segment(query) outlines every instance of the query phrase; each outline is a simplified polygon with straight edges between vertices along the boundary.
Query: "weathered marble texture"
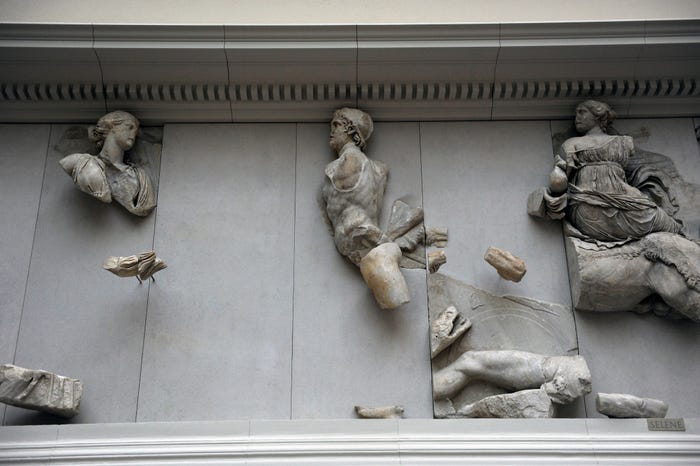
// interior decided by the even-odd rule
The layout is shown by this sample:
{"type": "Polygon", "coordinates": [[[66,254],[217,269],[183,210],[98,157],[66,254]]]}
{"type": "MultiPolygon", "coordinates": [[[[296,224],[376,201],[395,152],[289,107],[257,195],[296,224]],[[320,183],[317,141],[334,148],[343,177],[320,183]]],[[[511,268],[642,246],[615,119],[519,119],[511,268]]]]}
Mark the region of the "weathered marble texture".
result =
{"type": "MultiPolygon", "coordinates": [[[[581,354],[585,357],[591,369],[595,391],[617,393],[650,394],[669,403],[668,417],[700,417],[700,406],[697,402],[697,387],[700,382],[700,365],[687,363],[687,358],[678,355],[695,354],[700,351],[700,326],[691,324],[686,320],[661,319],[649,313],[639,314],[632,312],[577,312],[576,323],[581,354]],[[617,354],[614,359],[609,354],[617,354]]],[[[678,171],[688,183],[700,184],[700,148],[695,136],[692,118],[669,118],[665,119],[618,119],[613,123],[619,133],[633,135],[637,152],[644,151],[666,155],[671,158],[678,171]]],[[[574,133],[572,121],[552,121],[553,144],[557,145],[574,133]]],[[[589,417],[603,417],[596,411],[595,396],[587,396],[585,401],[589,417]]],[[[691,225],[690,218],[700,216],[700,209],[684,211],[682,202],[680,212],[685,212],[684,224],[691,225]]],[[[554,225],[558,222],[531,221],[535,224],[554,225]]],[[[697,232],[697,228],[691,228],[689,232],[697,232]]]]}
{"type": "Polygon", "coordinates": [[[394,419],[403,418],[404,410],[403,406],[393,405],[394,406],[374,407],[355,406],[355,412],[359,418],[372,419],[394,419]]]}
{"type": "Polygon", "coordinates": [[[621,310],[652,313],[673,318],[685,317],[700,323],[700,244],[695,242],[700,206],[700,186],[682,178],[671,157],[636,147],[634,136],[648,137],[649,130],[631,131],[629,135],[620,135],[612,123],[616,115],[606,103],[589,100],[577,106],[575,125],[581,136],[565,138],[562,132],[553,136],[555,146],[561,142],[547,189],[539,189],[528,198],[528,212],[532,215],[560,218],[566,213],[567,254],[574,309],[605,312],[621,310]]]}
{"type": "Polygon", "coordinates": [[[484,260],[494,267],[502,278],[512,281],[517,283],[521,281],[526,272],[526,267],[525,262],[508,251],[494,247],[489,247],[484,256],[484,260]]]}
{"type": "Polygon", "coordinates": [[[444,251],[430,251],[428,254],[428,271],[431,273],[436,273],[440,268],[443,265],[447,262],[447,258],[444,251]]]}
{"type": "Polygon", "coordinates": [[[443,417],[490,418],[551,418],[554,414],[554,406],[551,399],[544,389],[531,389],[527,390],[522,390],[512,393],[490,396],[476,402],[463,406],[459,411],[443,417]]]}
{"type": "Polygon", "coordinates": [[[430,322],[431,346],[431,358],[433,358],[453,343],[459,338],[471,327],[472,323],[461,314],[457,310],[454,306],[450,306],[446,309],[430,322]]]}
{"type": "Polygon", "coordinates": [[[88,128],[86,137],[96,143],[99,153],[95,156],[92,150],[81,153],[73,153],[62,158],[59,163],[64,170],[72,179],[78,189],[105,203],[110,203],[114,200],[131,213],[138,216],[146,216],[156,207],[157,192],[149,169],[151,165],[147,160],[144,164],[142,158],[137,155],[125,160],[125,151],[134,148],[139,128],[139,121],[132,115],[123,111],[115,111],[102,116],[95,126],[88,128]]]}
{"type": "Polygon", "coordinates": [[[362,275],[382,309],[393,309],[411,300],[405,280],[400,272],[401,249],[413,250],[419,241],[423,242],[424,232],[418,224],[422,221],[422,208],[411,209],[403,202],[394,203],[388,232],[384,232],[379,225],[379,214],[382,209],[389,168],[382,162],[369,159],[363,151],[373,131],[373,122],[369,114],[355,108],[342,108],[335,111],[332,119],[329,145],[337,154],[337,159],[329,163],[325,169],[324,185],[321,193],[326,217],[331,224],[333,236],[338,252],[360,267],[362,275]],[[401,237],[408,234],[417,227],[412,239],[407,237],[400,244],[401,237]],[[397,240],[393,247],[386,243],[397,240]]]}
{"type": "Polygon", "coordinates": [[[385,309],[393,309],[410,301],[410,294],[408,286],[399,266],[399,261],[402,255],[399,246],[391,242],[382,244],[374,248],[363,257],[360,263],[360,271],[365,281],[372,292],[380,308],[385,309]]]}
{"type": "Polygon", "coordinates": [[[78,415],[83,389],[83,385],[80,380],[58,375],[47,371],[27,369],[12,364],[0,365],[0,402],[22,408],[40,411],[68,418],[78,415]]]}
{"type": "Polygon", "coordinates": [[[667,403],[661,400],[650,398],[643,398],[628,394],[610,393],[597,393],[596,398],[596,410],[600,413],[612,418],[663,418],[665,417],[669,407],[667,403]]]}
{"type": "Polygon", "coordinates": [[[516,350],[487,350],[485,351],[466,351],[444,368],[433,372],[433,392],[435,400],[453,399],[466,386],[476,380],[486,381],[510,392],[541,387],[556,404],[568,404],[591,392],[591,374],[584,359],[580,356],[548,356],[516,350]]]}
{"type": "Polygon", "coordinates": [[[161,259],[157,257],[154,251],[148,251],[137,255],[125,256],[110,256],[102,264],[103,268],[120,277],[136,277],[140,282],[149,278],[153,279],[153,275],[159,271],[167,268],[167,264],[161,259]]]}
{"type": "MultiPolygon", "coordinates": [[[[458,360],[464,354],[481,350],[519,350],[547,356],[576,355],[578,348],[572,310],[565,306],[512,296],[497,297],[441,273],[430,274],[428,279],[430,324],[437,326],[443,311],[451,306],[472,323],[471,329],[433,358],[433,375],[458,360]]],[[[478,378],[471,381],[450,398],[456,410],[489,396],[509,392],[502,385],[478,378]]],[[[582,416],[582,402],[578,401],[571,406],[556,409],[558,416],[582,416]]],[[[435,398],[435,413],[442,409],[440,397],[435,398]]],[[[523,388],[539,388],[540,384],[523,388]]]]}

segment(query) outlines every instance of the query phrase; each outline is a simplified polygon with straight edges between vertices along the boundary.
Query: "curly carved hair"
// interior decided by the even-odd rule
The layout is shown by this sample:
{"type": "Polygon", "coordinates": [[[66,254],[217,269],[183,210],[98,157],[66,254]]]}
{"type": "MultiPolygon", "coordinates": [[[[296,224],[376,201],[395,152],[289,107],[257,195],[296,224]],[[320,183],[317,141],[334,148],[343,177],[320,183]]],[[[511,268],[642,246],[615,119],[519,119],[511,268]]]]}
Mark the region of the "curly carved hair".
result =
{"type": "Polygon", "coordinates": [[[592,100],[586,100],[580,104],[577,108],[583,106],[592,113],[601,129],[605,132],[608,127],[617,116],[617,114],[613,111],[609,105],[603,102],[592,100]]]}
{"type": "Polygon", "coordinates": [[[132,122],[138,127],[140,124],[137,118],[125,111],[113,111],[101,117],[95,126],[90,126],[88,129],[88,135],[90,140],[96,142],[98,148],[101,148],[107,135],[111,129],[127,122],[132,122]]]}
{"type": "Polygon", "coordinates": [[[373,121],[369,114],[358,109],[345,107],[335,111],[332,119],[340,121],[343,126],[343,130],[352,138],[356,146],[363,150],[366,146],[367,142],[373,131],[373,121]]]}

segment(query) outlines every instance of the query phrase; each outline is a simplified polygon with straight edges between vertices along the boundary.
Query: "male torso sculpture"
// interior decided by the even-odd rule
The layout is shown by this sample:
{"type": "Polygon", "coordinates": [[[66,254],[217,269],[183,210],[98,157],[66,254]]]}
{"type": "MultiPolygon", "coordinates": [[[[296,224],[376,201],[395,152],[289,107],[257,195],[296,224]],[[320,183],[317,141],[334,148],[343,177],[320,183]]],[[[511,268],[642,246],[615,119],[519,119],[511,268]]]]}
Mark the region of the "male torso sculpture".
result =
{"type": "Polygon", "coordinates": [[[384,163],[369,159],[362,151],[373,130],[373,122],[368,114],[357,109],[343,108],[335,111],[331,125],[330,146],[339,156],[324,169],[326,176],[322,194],[326,212],[333,229],[334,241],[339,252],[361,268],[362,274],[382,308],[394,308],[410,300],[407,287],[398,265],[401,254],[400,248],[385,235],[377,224],[388,176],[388,169],[384,163]]]}

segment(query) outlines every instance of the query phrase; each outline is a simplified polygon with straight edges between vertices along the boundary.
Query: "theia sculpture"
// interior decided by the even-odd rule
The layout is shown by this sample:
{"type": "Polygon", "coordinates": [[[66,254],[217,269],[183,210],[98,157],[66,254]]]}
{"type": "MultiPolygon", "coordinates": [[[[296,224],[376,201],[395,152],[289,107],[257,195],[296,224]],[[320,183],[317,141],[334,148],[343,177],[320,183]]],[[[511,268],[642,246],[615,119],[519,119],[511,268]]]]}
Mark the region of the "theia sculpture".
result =
{"type": "Polygon", "coordinates": [[[636,155],[632,137],[613,134],[609,126],[616,115],[606,103],[590,100],[582,103],[576,109],[575,127],[582,136],[566,139],[555,159],[549,187],[534,191],[528,200],[528,212],[531,216],[564,219],[573,302],[576,310],[593,311],[611,311],[632,310],[677,318],[684,317],[700,322],[700,245],[684,236],[683,224],[672,216],[678,207],[666,181],[671,178],[661,168],[636,155]]]}
{"type": "Polygon", "coordinates": [[[392,309],[410,301],[410,294],[404,277],[400,269],[402,250],[400,244],[409,249],[424,241],[422,209],[412,209],[402,203],[402,207],[397,209],[397,217],[404,217],[399,228],[391,228],[397,234],[386,234],[378,225],[378,219],[382,204],[388,176],[388,167],[383,163],[369,158],[362,152],[373,130],[373,123],[370,115],[358,109],[342,108],[335,112],[331,123],[330,146],[337,154],[338,158],[325,167],[325,180],[322,192],[325,211],[332,228],[332,232],[337,250],[360,268],[363,277],[381,308],[392,309]]]}
{"type": "Polygon", "coordinates": [[[106,203],[117,202],[134,215],[147,216],[156,206],[155,192],[152,181],[144,169],[124,161],[125,152],[134,146],[140,122],[132,115],[123,111],[115,111],[105,115],[99,119],[96,125],[88,130],[90,139],[96,143],[99,150],[99,155],[83,153],[72,154],[61,159],[59,163],[80,190],[106,203]]]}

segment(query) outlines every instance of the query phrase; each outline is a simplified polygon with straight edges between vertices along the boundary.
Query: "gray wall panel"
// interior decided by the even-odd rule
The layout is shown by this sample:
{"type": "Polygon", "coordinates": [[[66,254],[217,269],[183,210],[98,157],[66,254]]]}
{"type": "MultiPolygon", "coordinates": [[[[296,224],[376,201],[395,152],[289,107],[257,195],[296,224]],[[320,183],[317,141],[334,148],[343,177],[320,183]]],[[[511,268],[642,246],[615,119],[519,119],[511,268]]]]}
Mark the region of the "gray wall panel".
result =
{"type": "Polygon", "coordinates": [[[446,249],[447,263],[439,271],[494,294],[512,294],[566,305],[570,305],[570,299],[563,242],[559,225],[553,222],[540,222],[527,216],[526,201],[530,192],[547,183],[552,160],[549,124],[545,122],[470,122],[466,123],[421,123],[421,134],[426,222],[429,226],[445,226],[449,228],[449,241],[446,249]],[[526,262],[528,272],[519,284],[502,279],[482,257],[490,245],[508,250],[526,262]]]}
{"type": "MultiPolygon", "coordinates": [[[[0,153],[0,210],[3,220],[0,224],[0,255],[3,259],[3,265],[0,270],[0,363],[13,363],[19,328],[38,209],[50,130],[50,125],[0,125],[0,138],[3,142],[3,149],[0,153]]],[[[4,416],[5,407],[0,405],[0,422],[4,416]]]]}
{"type": "MultiPolygon", "coordinates": [[[[373,406],[396,404],[405,405],[407,417],[432,417],[432,410],[425,272],[421,270],[404,270],[411,292],[411,302],[394,310],[380,310],[357,269],[336,251],[333,240],[322,218],[322,211],[318,201],[326,164],[334,159],[328,144],[329,125],[299,125],[298,143],[296,228],[294,344],[292,418],[354,418],[353,406],[357,404],[373,406]]],[[[377,124],[368,145],[367,156],[388,163],[390,174],[382,217],[388,218],[392,201],[400,197],[412,205],[421,205],[420,155],[417,123],[400,124],[377,124]]]]}
{"type": "Polygon", "coordinates": [[[150,295],[138,419],[144,421],[263,418],[289,418],[294,220],[295,125],[262,124],[257,125],[166,125],[155,247],[170,267],[159,275],[150,295]]]}
{"type": "MultiPolygon", "coordinates": [[[[60,374],[81,379],[85,385],[80,414],[72,422],[122,422],[135,420],[148,284],[139,285],[136,279],[121,279],[101,269],[101,262],[109,255],[127,255],[150,249],[153,237],[154,215],[146,218],[134,217],[116,204],[106,205],[79,191],[57,162],[63,155],[54,148],[68,126],[58,125],[53,127],[30,267],[24,310],[15,363],[30,368],[50,370],[60,374]]],[[[5,424],[56,422],[56,418],[8,407],[5,424]]],[[[153,162],[157,173],[158,161],[153,162]]]]}

